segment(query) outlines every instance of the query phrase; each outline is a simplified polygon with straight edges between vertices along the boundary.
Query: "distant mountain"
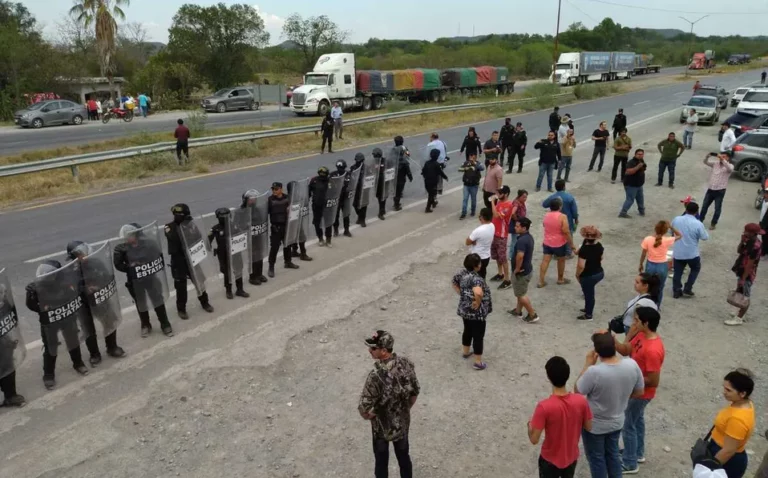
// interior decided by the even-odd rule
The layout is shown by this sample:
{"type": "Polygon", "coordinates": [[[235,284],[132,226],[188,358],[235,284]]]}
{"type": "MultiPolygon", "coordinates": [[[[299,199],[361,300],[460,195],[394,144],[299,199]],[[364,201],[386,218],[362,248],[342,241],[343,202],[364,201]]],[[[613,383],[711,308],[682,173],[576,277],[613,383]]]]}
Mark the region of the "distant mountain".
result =
{"type": "Polygon", "coordinates": [[[166,44],[165,44],[161,42],[146,42],[144,43],[148,46],[150,55],[153,55],[157,53],[166,47],[166,44]]]}
{"type": "Polygon", "coordinates": [[[290,40],[287,40],[275,46],[274,48],[278,48],[286,50],[295,50],[299,48],[299,45],[294,42],[290,40]]]}

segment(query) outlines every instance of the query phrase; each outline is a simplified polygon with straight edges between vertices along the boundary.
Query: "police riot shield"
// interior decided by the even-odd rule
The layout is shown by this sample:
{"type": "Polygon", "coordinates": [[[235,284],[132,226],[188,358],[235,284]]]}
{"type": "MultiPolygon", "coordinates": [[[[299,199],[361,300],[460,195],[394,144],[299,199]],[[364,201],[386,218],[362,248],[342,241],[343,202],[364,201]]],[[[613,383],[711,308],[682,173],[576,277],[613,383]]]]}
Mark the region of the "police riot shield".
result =
{"type": "Polygon", "coordinates": [[[311,224],[310,215],[310,200],[309,195],[307,190],[307,193],[304,197],[303,203],[301,207],[301,214],[300,225],[299,230],[298,243],[302,243],[306,242],[310,228],[310,222],[311,224]]]}
{"type": "Polygon", "coordinates": [[[329,183],[328,190],[326,194],[326,199],[325,206],[323,210],[323,217],[324,227],[331,227],[335,221],[337,213],[339,209],[341,197],[341,193],[345,182],[345,176],[335,176],[329,178],[329,183]]]}
{"type": "Polygon", "coordinates": [[[251,263],[264,260],[268,257],[269,249],[269,241],[268,200],[269,192],[256,197],[253,205],[249,206],[249,210],[251,217],[251,263]]]}
{"type": "Polygon", "coordinates": [[[162,250],[161,236],[157,224],[154,222],[129,234],[122,238],[125,245],[125,259],[127,263],[127,275],[128,281],[127,286],[136,304],[137,310],[142,313],[163,305],[169,297],[169,289],[162,250]]]}
{"type": "Polygon", "coordinates": [[[360,182],[362,183],[361,188],[361,192],[358,207],[367,207],[370,202],[375,198],[376,190],[378,182],[379,170],[379,160],[373,157],[369,157],[365,159],[364,164],[361,169],[361,175],[360,182]]]}
{"type": "Polygon", "coordinates": [[[228,230],[227,258],[229,279],[231,284],[238,279],[242,278],[244,273],[251,273],[252,265],[250,259],[252,251],[251,234],[251,215],[248,209],[237,208],[230,211],[230,215],[226,217],[225,226],[228,230]]]}
{"type": "Polygon", "coordinates": [[[92,317],[102,325],[104,337],[116,331],[122,319],[121,309],[113,265],[112,250],[108,241],[98,249],[93,251],[85,257],[79,260],[80,267],[83,279],[84,291],[92,317]]]}
{"type": "Polygon", "coordinates": [[[26,357],[26,347],[20,331],[18,320],[18,316],[13,297],[9,280],[4,268],[0,272],[0,379],[14,372],[19,367],[26,357]]]}
{"type": "Polygon", "coordinates": [[[206,235],[202,233],[203,229],[203,219],[200,216],[183,221],[178,228],[184,248],[188,268],[189,276],[197,292],[198,297],[206,291],[206,280],[210,277],[216,277],[216,270],[211,259],[213,255],[211,246],[206,235]]]}
{"type": "Polygon", "coordinates": [[[60,337],[64,340],[67,350],[71,350],[77,347],[92,331],[89,326],[88,313],[81,284],[81,276],[78,261],[73,261],[60,268],[36,278],[36,289],[40,313],[40,319],[43,338],[50,355],[56,356],[60,337]]]}
{"type": "Polygon", "coordinates": [[[401,152],[401,148],[397,147],[393,147],[383,159],[384,163],[383,173],[384,175],[384,182],[383,193],[380,199],[385,199],[395,195],[397,176],[397,169],[401,152]]]}
{"type": "Polygon", "coordinates": [[[287,246],[299,242],[299,233],[301,226],[303,204],[308,201],[308,191],[309,177],[299,181],[291,181],[288,185],[288,192],[290,196],[290,202],[288,216],[288,221],[285,234],[284,243],[287,246]]]}
{"type": "Polygon", "coordinates": [[[353,208],[353,204],[359,181],[362,168],[358,168],[349,172],[348,175],[347,191],[346,196],[342,198],[341,208],[342,206],[342,214],[345,218],[350,216],[353,208]]]}

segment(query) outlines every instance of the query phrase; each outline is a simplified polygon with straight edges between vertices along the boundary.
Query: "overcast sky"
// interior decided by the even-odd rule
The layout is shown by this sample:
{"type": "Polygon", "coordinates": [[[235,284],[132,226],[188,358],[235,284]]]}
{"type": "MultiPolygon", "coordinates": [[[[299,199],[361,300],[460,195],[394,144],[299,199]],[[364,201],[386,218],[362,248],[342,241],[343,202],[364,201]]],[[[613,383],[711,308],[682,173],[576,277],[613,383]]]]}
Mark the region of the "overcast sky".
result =
{"type": "MultiPolygon", "coordinates": [[[[556,28],[557,0],[482,0],[478,2],[463,0],[432,0],[421,2],[410,0],[386,0],[382,2],[371,0],[260,0],[251,4],[259,10],[271,35],[270,44],[281,43],[281,28],[285,17],[296,11],[305,16],[326,14],[348,32],[351,42],[362,43],[371,37],[391,39],[433,39],[458,34],[465,36],[498,33],[532,33],[553,34],[556,28]]],[[[713,14],[696,24],[695,32],[702,35],[726,35],[736,33],[746,36],[765,34],[765,26],[768,15],[756,13],[768,12],[768,0],[742,2],[735,4],[718,0],[642,0],[642,8],[636,0],[562,0],[561,28],[565,29],[570,23],[580,21],[590,28],[606,16],[623,25],[633,27],[690,29],[690,25],[678,17],[683,16],[693,21],[708,13],[713,14]],[[731,9],[731,5],[739,5],[738,15],[722,15],[731,9]],[[745,5],[749,5],[749,14],[745,5]]],[[[168,28],[179,6],[187,2],[180,0],[131,0],[126,19],[144,24],[152,41],[166,42],[168,28]]],[[[54,36],[57,21],[65,14],[71,4],[69,0],[20,0],[37,18],[47,35],[54,36]]],[[[191,3],[208,6],[219,2],[213,0],[197,0],[191,3]]],[[[251,2],[220,0],[228,4],[251,2]]]]}

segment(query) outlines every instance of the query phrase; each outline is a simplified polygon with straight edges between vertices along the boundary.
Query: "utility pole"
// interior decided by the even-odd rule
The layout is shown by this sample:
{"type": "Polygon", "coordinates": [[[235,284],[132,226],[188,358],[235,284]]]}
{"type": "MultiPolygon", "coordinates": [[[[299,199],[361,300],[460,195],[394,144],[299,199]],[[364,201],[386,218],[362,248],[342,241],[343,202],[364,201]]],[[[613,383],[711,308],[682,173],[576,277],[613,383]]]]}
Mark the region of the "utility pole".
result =
{"type": "Polygon", "coordinates": [[[557,20],[556,33],[554,39],[554,51],[553,56],[552,75],[552,79],[553,83],[557,83],[555,76],[556,66],[558,58],[558,46],[559,34],[561,11],[561,6],[562,0],[558,0],[558,9],[557,20]]]}
{"type": "Polygon", "coordinates": [[[695,21],[691,21],[685,18],[686,17],[679,16],[679,18],[689,23],[690,25],[690,40],[688,48],[687,59],[687,63],[685,67],[685,77],[689,77],[689,64],[691,57],[694,37],[693,30],[695,24],[704,19],[710,15],[705,15],[695,21]]]}

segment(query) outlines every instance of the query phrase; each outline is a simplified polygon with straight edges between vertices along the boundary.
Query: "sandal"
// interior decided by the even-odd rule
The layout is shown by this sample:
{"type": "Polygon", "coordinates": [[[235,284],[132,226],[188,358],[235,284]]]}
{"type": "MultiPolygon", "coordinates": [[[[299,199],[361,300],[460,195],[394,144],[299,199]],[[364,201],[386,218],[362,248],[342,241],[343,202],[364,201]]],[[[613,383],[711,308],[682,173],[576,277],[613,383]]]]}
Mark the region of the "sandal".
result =
{"type": "Polygon", "coordinates": [[[463,354],[462,352],[462,357],[465,359],[467,359],[473,355],[475,353],[471,352],[467,354],[463,354]]]}
{"type": "Polygon", "coordinates": [[[536,287],[539,288],[543,288],[547,286],[547,282],[545,281],[546,282],[538,283],[536,287]]]}
{"type": "Polygon", "coordinates": [[[560,285],[566,285],[571,283],[570,279],[563,279],[562,281],[558,281],[557,284],[560,285]]]}

